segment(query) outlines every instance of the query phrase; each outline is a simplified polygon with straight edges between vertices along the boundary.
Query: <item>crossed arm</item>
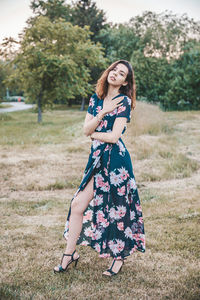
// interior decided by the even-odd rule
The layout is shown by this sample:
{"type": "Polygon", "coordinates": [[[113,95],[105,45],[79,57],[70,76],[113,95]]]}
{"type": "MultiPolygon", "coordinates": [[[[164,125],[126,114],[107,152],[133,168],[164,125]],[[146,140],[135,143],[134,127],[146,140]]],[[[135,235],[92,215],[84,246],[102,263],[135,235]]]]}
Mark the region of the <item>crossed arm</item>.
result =
{"type": "Polygon", "coordinates": [[[84,124],[84,134],[87,136],[89,136],[93,139],[97,139],[103,142],[112,143],[116,143],[120,137],[125,125],[126,125],[127,118],[125,117],[120,117],[116,118],[111,132],[95,132],[95,129],[98,127],[99,123],[96,117],[93,116],[87,112],[84,124]]]}

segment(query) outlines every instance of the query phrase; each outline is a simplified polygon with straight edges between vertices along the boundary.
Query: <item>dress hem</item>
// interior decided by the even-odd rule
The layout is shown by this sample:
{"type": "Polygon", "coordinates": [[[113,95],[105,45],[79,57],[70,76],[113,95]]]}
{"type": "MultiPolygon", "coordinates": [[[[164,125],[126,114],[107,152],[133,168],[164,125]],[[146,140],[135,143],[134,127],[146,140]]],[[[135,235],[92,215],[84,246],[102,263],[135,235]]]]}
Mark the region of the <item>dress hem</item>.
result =
{"type": "MultiPolygon", "coordinates": [[[[124,259],[132,254],[137,251],[143,253],[145,253],[146,250],[144,249],[140,249],[136,247],[132,248],[130,251],[129,255],[123,256],[123,257],[119,255],[120,256],[112,256],[109,254],[100,254],[99,253],[92,245],[88,243],[89,244],[82,244],[83,242],[80,243],[75,245],[80,246],[88,246],[92,248],[93,250],[99,254],[98,256],[98,257],[103,258],[112,258],[110,257],[118,259],[124,259]]],[[[67,240],[64,234],[63,233],[63,238],[64,238],[66,242],[67,240]]]]}

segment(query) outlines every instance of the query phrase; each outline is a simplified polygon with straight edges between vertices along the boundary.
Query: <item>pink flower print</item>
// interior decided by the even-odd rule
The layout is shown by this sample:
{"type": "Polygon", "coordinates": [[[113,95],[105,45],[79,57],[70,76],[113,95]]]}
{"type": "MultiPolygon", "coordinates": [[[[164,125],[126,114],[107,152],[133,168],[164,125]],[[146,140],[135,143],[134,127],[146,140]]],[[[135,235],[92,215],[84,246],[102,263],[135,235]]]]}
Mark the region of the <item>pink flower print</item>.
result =
{"type": "Polygon", "coordinates": [[[140,234],[138,233],[134,234],[133,233],[133,237],[136,241],[136,242],[140,241],[140,234]]]}
{"type": "Polygon", "coordinates": [[[125,186],[120,187],[122,188],[117,188],[118,195],[122,196],[125,195],[125,186]]]}
{"type": "Polygon", "coordinates": [[[96,150],[98,151],[93,152],[93,157],[97,157],[99,155],[100,151],[101,150],[96,150]]]}
{"type": "Polygon", "coordinates": [[[141,205],[138,205],[136,202],[136,206],[135,204],[136,208],[136,209],[138,212],[142,212],[142,210],[141,205]]]}
{"type": "Polygon", "coordinates": [[[114,172],[110,172],[110,180],[111,184],[113,184],[115,186],[120,185],[122,182],[122,178],[121,180],[120,175],[118,175],[114,172]]]}
{"type": "Polygon", "coordinates": [[[124,248],[125,244],[126,243],[121,240],[117,239],[116,238],[117,246],[118,253],[122,251],[124,248]]]}
{"type": "Polygon", "coordinates": [[[107,182],[103,183],[103,184],[101,188],[102,191],[107,192],[110,190],[110,186],[108,182],[107,182]]]}
{"type": "Polygon", "coordinates": [[[103,186],[104,184],[103,180],[103,176],[101,174],[97,174],[95,175],[96,187],[98,188],[103,186]]]}
{"type": "Polygon", "coordinates": [[[117,112],[117,108],[116,108],[111,112],[110,111],[109,115],[112,116],[116,114],[117,112]]]}
{"type": "Polygon", "coordinates": [[[138,221],[139,221],[140,224],[143,224],[143,217],[139,217],[138,221]]]}
{"type": "Polygon", "coordinates": [[[118,141],[118,144],[121,152],[125,152],[125,148],[121,141],[118,141]]]}
{"type": "Polygon", "coordinates": [[[132,231],[130,227],[127,227],[124,232],[126,238],[131,238],[129,239],[133,240],[133,235],[132,231]]]}
{"type": "Polygon", "coordinates": [[[118,224],[117,222],[117,226],[118,230],[123,231],[124,229],[124,223],[123,222],[119,222],[118,224]]]}
{"type": "Polygon", "coordinates": [[[88,241],[82,241],[81,244],[82,245],[86,246],[90,244],[89,243],[88,241]]]}
{"type": "Polygon", "coordinates": [[[94,149],[98,147],[101,143],[99,140],[94,139],[92,142],[92,144],[94,149]]]}
{"type": "Polygon", "coordinates": [[[95,98],[91,97],[89,102],[89,106],[93,107],[94,105],[94,99],[95,98]]]}
{"type": "Polygon", "coordinates": [[[95,205],[97,206],[103,203],[103,195],[96,195],[95,200],[95,205]]]}
{"type": "Polygon", "coordinates": [[[129,174],[127,170],[123,167],[118,169],[120,173],[120,174],[122,180],[126,180],[129,176],[129,174]]]}
{"type": "Polygon", "coordinates": [[[112,207],[111,208],[109,212],[110,218],[115,219],[117,218],[116,210],[112,207]]]}
{"type": "Polygon", "coordinates": [[[104,172],[107,177],[108,175],[108,171],[104,166],[104,172]]]}
{"type": "Polygon", "coordinates": [[[137,186],[134,178],[131,178],[130,181],[130,185],[131,189],[135,189],[133,190],[137,189],[137,186]]]}
{"type": "Polygon", "coordinates": [[[135,212],[134,211],[130,211],[130,218],[131,220],[135,219],[135,212]]]}
{"type": "Polygon", "coordinates": [[[96,230],[93,235],[92,238],[93,240],[97,240],[101,238],[102,234],[99,230],[96,230]]]}
{"type": "Polygon", "coordinates": [[[122,105],[118,107],[117,114],[119,114],[127,109],[126,108],[126,107],[122,105]]]}
{"type": "Polygon", "coordinates": [[[109,145],[107,145],[104,151],[110,150],[109,149],[109,145]]]}
{"type": "Polygon", "coordinates": [[[144,243],[145,245],[145,235],[144,234],[140,234],[140,241],[144,243]]]}
{"type": "Polygon", "coordinates": [[[101,110],[101,106],[97,106],[96,111],[98,114],[101,110]]]}
{"type": "Polygon", "coordinates": [[[103,124],[106,129],[107,127],[108,121],[106,120],[104,120],[103,124]]]}
{"type": "Polygon", "coordinates": [[[102,248],[105,249],[106,248],[106,244],[103,240],[103,243],[102,248]]]}
{"type": "Polygon", "coordinates": [[[88,210],[86,214],[86,215],[83,216],[83,223],[87,223],[85,222],[92,220],[92,214],[93,214],[92,210],[88,210]]]}
{"type": "Polygon", "coordinates": [[[116,245],[113,240],[110,240],[108,243],[108,245],[111,250],[114,254],[118,253],[118,251],[116,245]]]}
{"type": "Polygon", "coordinates": [[[115,242],[112,240],[109,241],[108,244],[109,247],[114,254],[116,254],[122,251],[124,248],[125,243],[121,240],[117,239],[116,238],[116,242],[115,242]]]}
{"type": "Polygon", "coordinates": [[[128,181],[127,186],[127,193],[129,193],[130,189],[130,181],[128,181]]]}
{"type": "Polygon", "coordinates": [[[93,236],[93,232],[90,226],[86,228],[85,227],[84,233],[86,236],[91,237],[93,236]]]}
{"type": "Polygon", "coordinates": [[[99,210],[100,211],[97,211],[96,215],[97,213],[97,223],[100,223],[105,221],[104,217],[104,213],[103,212],[99,210]]]}
{"type": "Polygon", "coordinates": [[[109,222],[103,222],[102,225],[104,228],[108,227],[109,226],[109,222]]]}
{"type": "Polygon", "coordinates": [[[94,246],[96,251],[99,252],[100,252],[100,246],[97,242],[95,245],[96,246],[94,246]]]}
{"type": "Polygon", "coordinates": [[[126,207],[124,206],[118,206],[117,209],[117,214],[119,217],[120,218],[124,217],[126,213],[126,207]]]}

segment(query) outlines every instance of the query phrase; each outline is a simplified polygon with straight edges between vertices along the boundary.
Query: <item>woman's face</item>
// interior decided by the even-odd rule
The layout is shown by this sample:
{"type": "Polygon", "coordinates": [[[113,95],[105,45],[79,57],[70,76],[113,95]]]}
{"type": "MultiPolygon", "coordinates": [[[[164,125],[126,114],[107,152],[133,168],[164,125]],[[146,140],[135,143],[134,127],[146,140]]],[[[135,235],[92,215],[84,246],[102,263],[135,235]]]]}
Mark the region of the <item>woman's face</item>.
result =
{"type": "Polygon", "coordinates": [[[110,85],[122,87],[120,86],[124,85],[124,87],[127,83],[126,80],[128,73],[128,69],[124,64],[120,63],[119,62],[109,73],[107,79],[107,81],[110,85]]]}

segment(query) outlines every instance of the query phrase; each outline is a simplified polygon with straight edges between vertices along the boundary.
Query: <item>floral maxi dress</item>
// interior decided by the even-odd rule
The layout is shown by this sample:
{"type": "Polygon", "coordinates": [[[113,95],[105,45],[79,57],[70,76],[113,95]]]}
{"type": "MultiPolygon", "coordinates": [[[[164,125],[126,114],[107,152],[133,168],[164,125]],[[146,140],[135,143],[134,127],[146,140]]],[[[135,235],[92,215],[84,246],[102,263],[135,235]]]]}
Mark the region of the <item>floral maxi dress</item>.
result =
{"type": "MultiPolygon", "coordinates": [[[[94,174],[94,197],[90,202],[83,215],[83,224],[81,232],[77,242],[78,245],[89,245],[99,253],[99,257],[112,257],[118,259],[124,258],[137,250],[145,253],[145,240],[143,219],[141,206],[132,166],[131,158],[121,138],[115,143],[108,143],[95,139],[92,141],[91,150],[81,183],[78,189],[71,200],[71,203],[81,189],[82,191],[94,174]]],[[[117,117],[126,117],[128,122],[130,122],[131,116],[131,99],[121,93],[115,97],[124,96],[122,105],[115,109],[111,112],[104,116],[95,131],[100,132],[111,132],[114,122],[117,117]]],[[[98,98],[96,93],[90,98],[88,112],[94,116],[103,108],[103,100],[98,98]]],[[[71,210],[71,204],[69,210],[65,227],[64,236],[66,240],[68,239],[69,227],[69,222],[71,210]]],[[[125,125],[122,134],[126,131],[125,125]]]]}

